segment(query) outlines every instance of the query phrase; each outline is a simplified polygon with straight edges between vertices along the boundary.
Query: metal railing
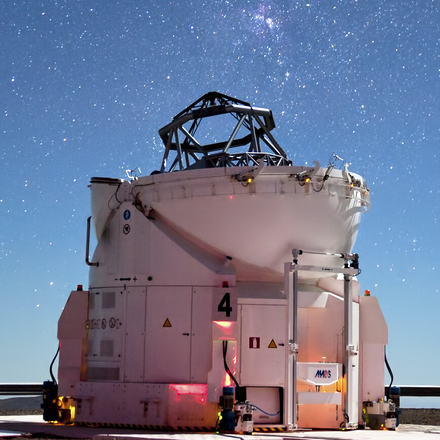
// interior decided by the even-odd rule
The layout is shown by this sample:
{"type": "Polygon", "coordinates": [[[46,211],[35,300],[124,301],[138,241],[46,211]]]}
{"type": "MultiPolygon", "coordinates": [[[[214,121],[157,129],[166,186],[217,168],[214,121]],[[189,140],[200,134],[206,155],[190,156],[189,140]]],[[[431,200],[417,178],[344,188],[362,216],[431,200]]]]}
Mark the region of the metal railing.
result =
{"type": "MultiPolygon", "coordinates": [[[[0,395],[19,396],[39,395],[43,393],[43,384],[0,384],[0,395]]],[[[400,388],[400,396],[405,397],[440,397],[440,386],[431,386],[409,385],[394,385],[400,388]]],[[[388,385],[385,389],[385,395],[388,393],[388,385]]]]}
{"type": "Polygon", "coordinates": [[[0,384],[0,395],[16,396],[20,396],[41,395],[43,392],[43,383],[39,384],[0,384]]]}
{"type": "MultiPolygon", "coordinates": [[[[409,385],[394,385],[400,388],[400,396],[403,397],[440,397],[440,386],[431,386],[409,385]]],[[[385,394],[387,394],[389,387],[385,387],[385,394]]]]}

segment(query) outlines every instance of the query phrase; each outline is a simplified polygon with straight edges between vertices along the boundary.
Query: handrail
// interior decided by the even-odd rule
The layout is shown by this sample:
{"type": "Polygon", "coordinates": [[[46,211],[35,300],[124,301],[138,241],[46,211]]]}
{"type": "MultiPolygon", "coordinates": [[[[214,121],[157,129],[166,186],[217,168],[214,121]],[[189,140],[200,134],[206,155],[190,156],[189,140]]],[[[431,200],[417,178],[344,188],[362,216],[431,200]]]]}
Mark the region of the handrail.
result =
{"type": "MultiPolygon", "coordinates": [[[[400,396],[405,397],[440,397],[440,386],[433,386],[411,385],[393,385],[392,388],[396,387],[400,389],[400,396]]],[[[387,392],[389,387],[386,385],[385,390],[387,392]]]]}
{"type": "Polygon", "coordinates": [[[29,395],[41,395],[43,392],[43,384],[26,384],[20,383],[22,384],[0,384],[0,395],[20,396],[29,395]]]}
{"type": "MultiPolygon", "coordinates": [[[[38,395],[43,393],[43,384],[34,383],[34,384],[21,383],[17,384],[6,383],[0,383],[0,395],[17,395],[15,396],[23,395],[38,395]]],[[[396,385],[392,387],[400,387],[400,397],[440,397],[440,386],[407,385],[396,385]]],[[[389,386],[386,386],[384,391],[387,392],[389,386]]]]}
{"type": "Polygon", "coordinates": [[[94,266],[98,267],[99,266],[99,262],[91,262],[89,259],[90,236],[90,230],[91,216],[89,216],[87,220],[87,228],[86,247],[86,253],[85,260],[86,264],[90,266],[94,266]]]}

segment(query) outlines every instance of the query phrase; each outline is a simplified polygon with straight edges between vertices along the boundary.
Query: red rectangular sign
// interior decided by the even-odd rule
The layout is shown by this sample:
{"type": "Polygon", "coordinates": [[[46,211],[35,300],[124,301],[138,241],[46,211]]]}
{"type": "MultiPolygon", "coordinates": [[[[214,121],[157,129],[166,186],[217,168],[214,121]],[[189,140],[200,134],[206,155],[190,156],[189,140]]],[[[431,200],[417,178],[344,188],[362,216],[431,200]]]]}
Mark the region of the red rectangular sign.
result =
{"type": "Polygon", "coordinates": [[[260,349],[260,337],[249,337],[249,348],[252,349],[260,349]]]}

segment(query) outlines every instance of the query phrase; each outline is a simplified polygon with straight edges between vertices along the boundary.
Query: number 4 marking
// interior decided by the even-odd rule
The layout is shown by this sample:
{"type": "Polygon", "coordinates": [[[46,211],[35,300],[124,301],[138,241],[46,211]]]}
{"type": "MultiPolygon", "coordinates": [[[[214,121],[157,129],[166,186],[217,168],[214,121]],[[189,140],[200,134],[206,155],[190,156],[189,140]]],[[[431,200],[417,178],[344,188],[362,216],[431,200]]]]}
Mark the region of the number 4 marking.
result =
{"type": "Polygon", "coordinates": [[[212,312],[211,316],[213,321],[229,321],[233,322],[237,321],[238,303],[237,298],[237,294],[235,289],[225,288],[214,288],[213,291],[212,312]]]}
{"type": "Polygon", "coordinates": [[[226,292],[220,302],[217,310],[220,312],[224,312],[226,313],[226,317],[230,317],[231,315],[232,310],[233,310],[230,303],[230,293],[228,292],[226,292]]]}

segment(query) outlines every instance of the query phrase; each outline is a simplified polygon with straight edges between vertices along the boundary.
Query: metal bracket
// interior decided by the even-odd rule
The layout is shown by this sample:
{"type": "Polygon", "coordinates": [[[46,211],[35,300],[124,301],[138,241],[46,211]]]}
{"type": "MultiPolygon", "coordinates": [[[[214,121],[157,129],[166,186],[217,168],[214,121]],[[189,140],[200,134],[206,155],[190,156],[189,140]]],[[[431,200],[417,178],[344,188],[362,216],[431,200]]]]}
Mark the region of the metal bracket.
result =
{"type": "Polygon", "coordinates": [[[290,354],[294,355],[298,354],[298,344],[293,342],[294,341],[289,341],[289,350],[290,354]]]}
{"type": "Polygon", "coordinates": [[[91,215],[87,220],[87,226],[86,245],[86,253],[85,260],[86,264],[90,266],[94,266],[98,267],[99,266],[99,262],[91,262],[89,259],[90,236],[90,231],[91,215]]]}
{"type": "Polygon", "coordinates": [[[347,345],[346,349],[348,353],[348,354],[353,355],[358,355],[358,349],[357,351],[354,345],[347,345]]]}
{"type": "Polygon", "coordinates": [[[296,424],[288,424],[286,430],[289,432],[297,431],[298,429],[298,425],[296,424]]]}
{"type": "Polygon", "coordinates": [[[350,268],[333,267],[317,266],[307,265],[301,266],[303,265],[293,265],[297,267],[296,268],[295,270],[302,271],[312,271],[330,273],[341,273],[345,275],[355,276],[359,274],[360,273],[359,269],[348,267],[350,268]]]}

